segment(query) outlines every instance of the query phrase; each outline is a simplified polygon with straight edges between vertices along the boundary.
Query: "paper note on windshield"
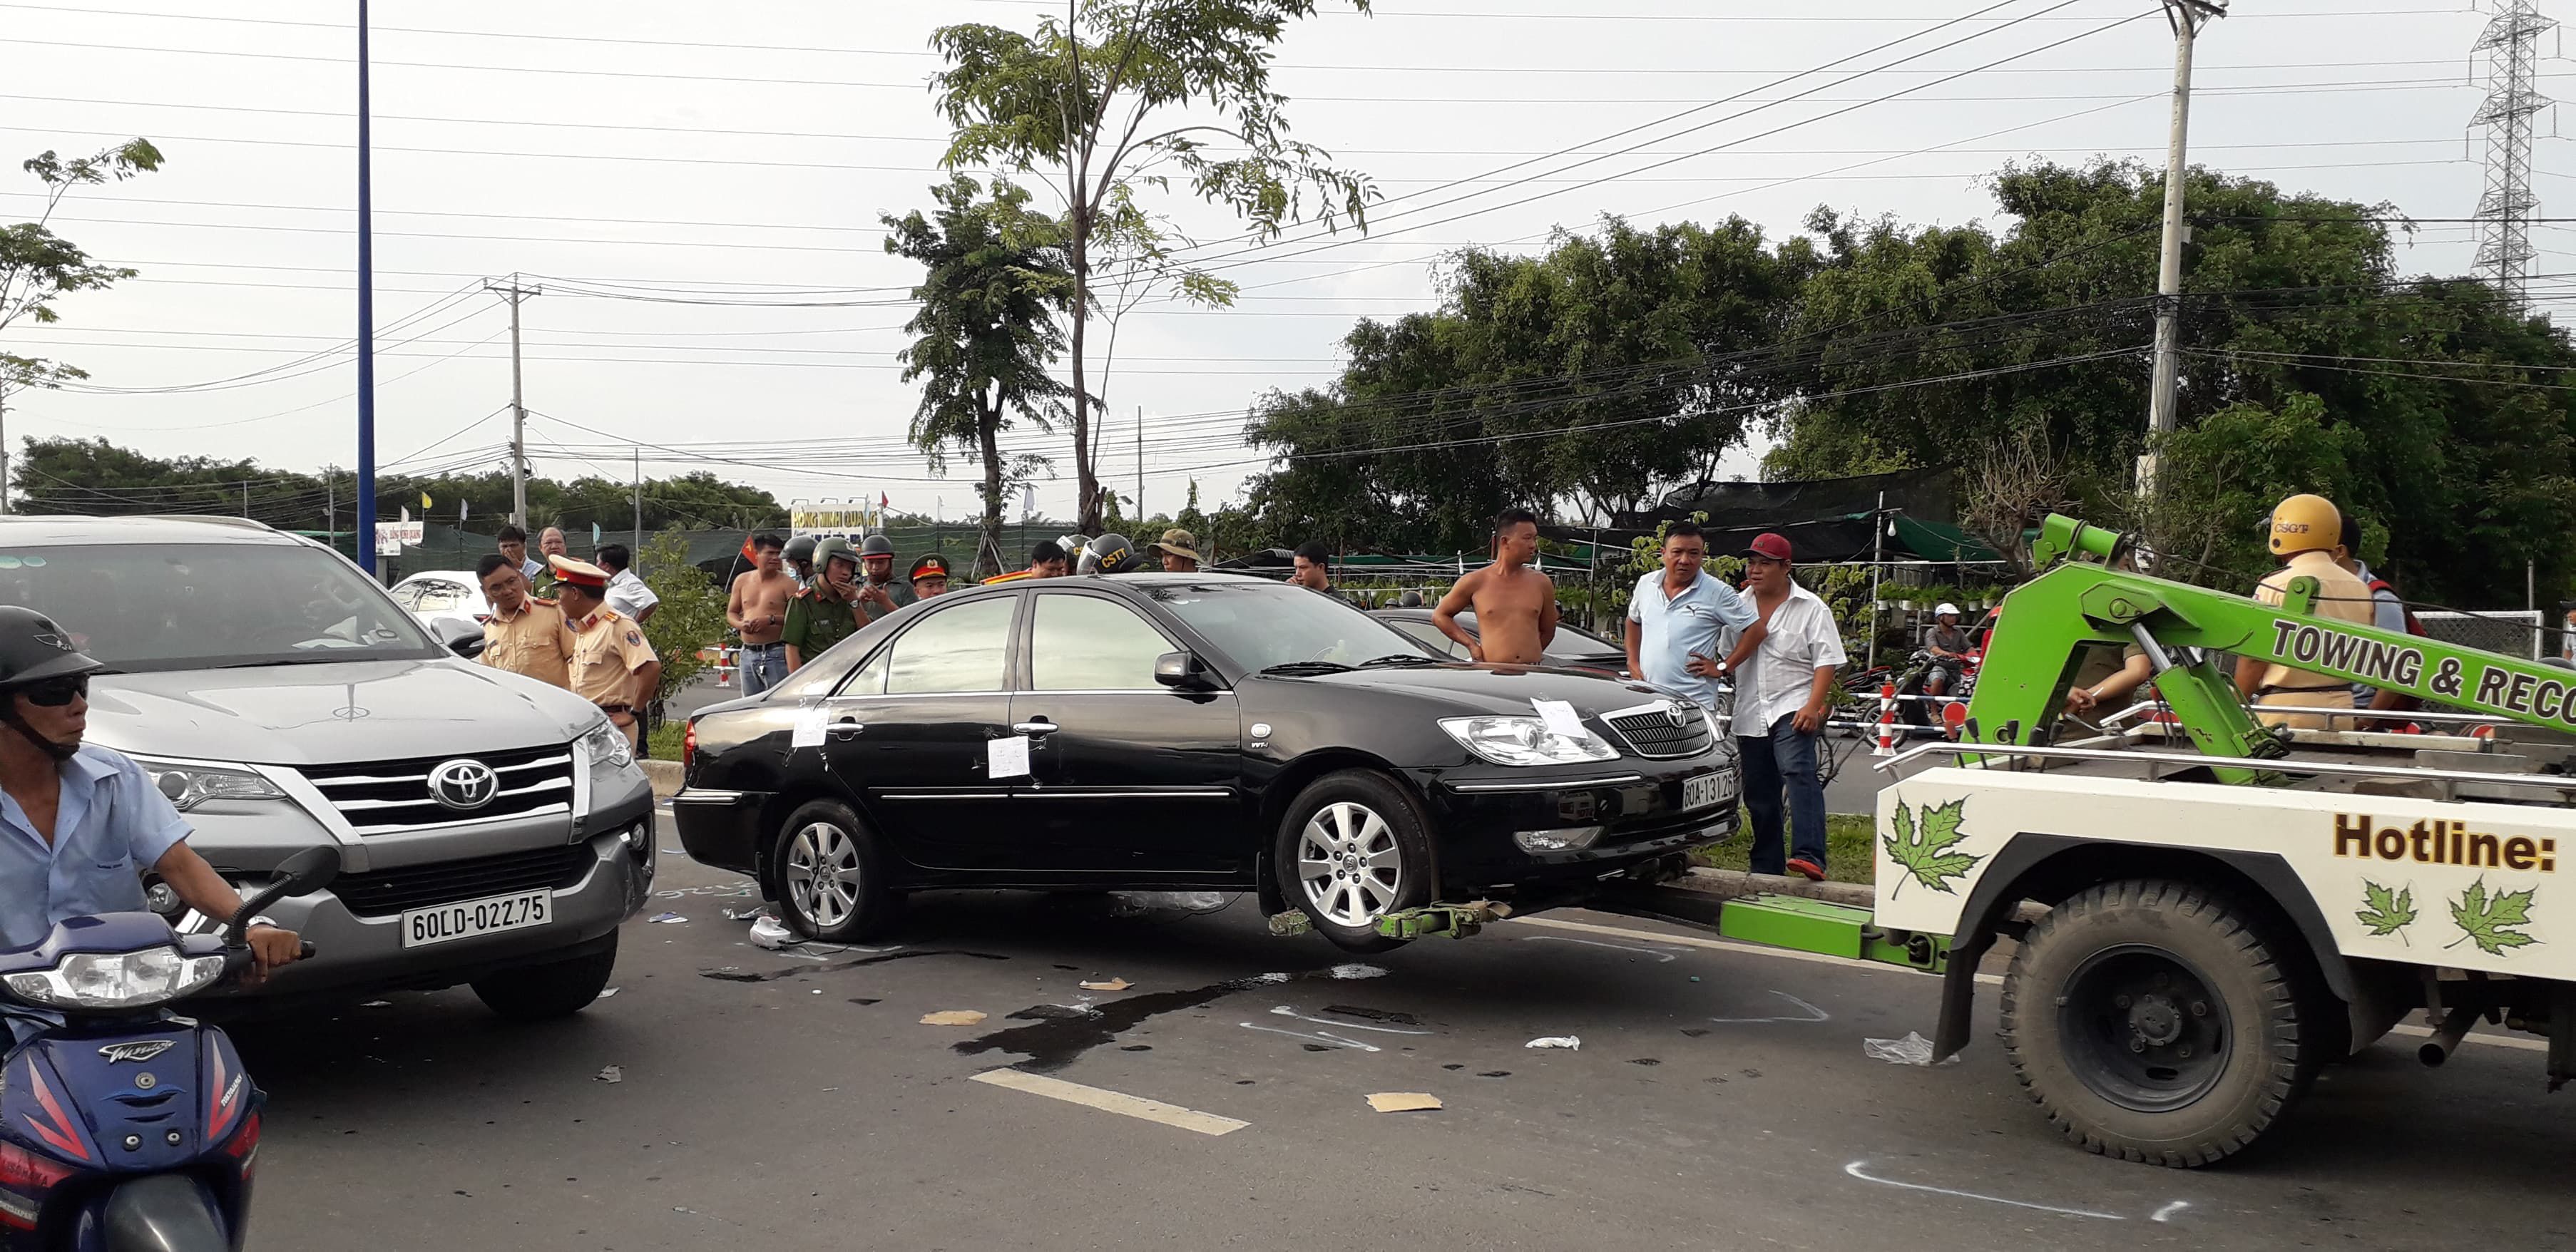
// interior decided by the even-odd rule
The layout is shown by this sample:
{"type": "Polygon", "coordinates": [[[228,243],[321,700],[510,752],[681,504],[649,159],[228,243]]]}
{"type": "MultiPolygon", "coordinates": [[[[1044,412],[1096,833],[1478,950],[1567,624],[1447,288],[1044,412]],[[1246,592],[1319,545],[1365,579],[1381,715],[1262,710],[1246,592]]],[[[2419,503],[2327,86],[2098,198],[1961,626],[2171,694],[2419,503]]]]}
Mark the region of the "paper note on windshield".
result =
{"type": "Polygon", "coordinates": [[[819,703],[799,707],[791,733],[790,749],[819,748],[825,744],[828,709],[819,703]]]}
{"type": "Polygon", "coordinates": [[[1589,735],[1578,714],[1570,703],[1557,700],[1536,699],[1531,702],[1549,733],[1568,738],[1583,738],[1589,735]]]}
{"type": "Polygon", "coordinates": [[[1031,770],[1029,737],[1022,735],[988,741],[988,778],[995,780],[1028,776],[1031,770]]]}

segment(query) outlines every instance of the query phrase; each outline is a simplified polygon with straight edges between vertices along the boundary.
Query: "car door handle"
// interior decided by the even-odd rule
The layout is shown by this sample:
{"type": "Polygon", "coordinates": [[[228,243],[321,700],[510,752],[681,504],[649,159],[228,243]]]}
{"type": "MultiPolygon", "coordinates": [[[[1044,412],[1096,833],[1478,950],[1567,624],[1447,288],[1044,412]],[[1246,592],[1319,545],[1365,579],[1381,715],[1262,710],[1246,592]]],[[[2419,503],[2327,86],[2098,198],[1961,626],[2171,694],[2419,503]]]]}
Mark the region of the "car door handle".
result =
{"type": "Polygon", "coordinates": [[[1031,721],[1016,723],[1011,727],[1016,733],[1033,736],[1041,736],[1051,734],[1061,729],[1058,725],[1048,720],[1042,718],[1031,721]]]}
{"type": "Polygon", "coordinates": [[[841,721],[829,724],[826,728],[827,734],[833,737],[842,738],[854,737],[864,730],[864,724],[856,721],[841,721]]]}

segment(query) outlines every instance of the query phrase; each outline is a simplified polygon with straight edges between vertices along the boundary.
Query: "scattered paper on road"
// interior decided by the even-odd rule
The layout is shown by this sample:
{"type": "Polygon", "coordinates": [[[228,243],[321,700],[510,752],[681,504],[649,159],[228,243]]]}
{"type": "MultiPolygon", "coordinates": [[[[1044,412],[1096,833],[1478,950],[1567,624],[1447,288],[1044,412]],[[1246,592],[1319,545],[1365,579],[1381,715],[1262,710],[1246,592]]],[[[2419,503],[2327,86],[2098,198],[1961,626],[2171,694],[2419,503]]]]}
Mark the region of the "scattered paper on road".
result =
{"type": "Polygon", "coordinates": [[[622,1082],[622,1067],[615,1065],[610,1065],[605,1067],[594,1076],[596,1081],[614,1084],[622,1082]]]}
{"type": "Polygon", "coordinates": [[[609,998],[619,994],[620,988],[616,987],[609,987],[603,989],[599,994],[599,998],[609,998]]]}
{"type": "Polygon", "coordinates": [[[988,740],[988,779],[995,780],[1028,776],[1031,772],[1030,761],[1030,740],[1027,735],[988,740]]]}
{"type": "Polygon", "coordinates": [[[1586,738],[1590,732],[1583,726],[1580,716],[1570,703],[1561,700],[1533,699],[1532,704],[1546,729],[1553,734],[1569,738],[1586,738]]]}
{"type": "Polygon", "coordinates": [[[1910,1031],[1902,1039],[1864,1038],[1864,1052],[1868,1057],[1896,1064],[1915,1066],[1930,1066],[1934,1054],[1932,1044],[1917,1032],[1910,1031]]]}
{"type": "Polygon", "coordinates": [[[654,916],[649,920],[653,923],[684,923],[688,920],[682,915],[675,912],[664,912],[654,916]]]}
{"type": "Polygon", "coordinates": [[[750,940],[757,946],[765,949],[776,950],[799,942],[798,937],[776,918],[763,915],[755,919],[749,931],[750,940]]]}
{"type": "Polygon", "coordinates": [[[1330,972],[1331,977],[1338,980],[1361,980],[1387,976],[1389,970],[1371,965],[1353,963],[1336,966],[1330,972]]]}
{"type": "Polygon", "coordinates": [[[1367,1101],[1374,1110],[1382,1113],[1397,1112],[1438,1110],[1444,1107],[1440,1099],[1428,1093],[1406,1092],[1385,1092],[1368,1095],[1367,1101]]]}
{"type": "Polygon", "coordinates": [[[1104,981],[1085,981],[1078,984],[1084,990],[1115,992],[1128,989],[1133,985],[1122,978],[1115,978],[1104,981]]]}
{"type": "Polygon", "coordinates": [[[969,1026],[979,1024],[985,1020],[987,1015],[983,1012],[970,1010],[955,1010],[930,1013],[920,1018],[920,1024],[939,1026],[969,1026]]]}
{"type": "Polygon", "coordinates": [[[1580,1050],[1580,1037],[1570,1036],[1544,1037],[1531,1040],[1524,1047],[1533,1049],[1551,1049],[1580,1050]]]}

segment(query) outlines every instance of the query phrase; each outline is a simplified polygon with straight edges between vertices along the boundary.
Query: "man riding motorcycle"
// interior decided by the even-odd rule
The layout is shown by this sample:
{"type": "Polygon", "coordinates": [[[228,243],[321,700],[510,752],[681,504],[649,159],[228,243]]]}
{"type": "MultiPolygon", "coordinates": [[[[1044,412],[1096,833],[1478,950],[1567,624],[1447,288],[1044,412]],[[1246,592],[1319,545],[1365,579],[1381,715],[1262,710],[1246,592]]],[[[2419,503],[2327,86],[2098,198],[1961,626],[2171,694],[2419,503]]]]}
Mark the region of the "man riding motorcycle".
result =
{"type": "Polygon", "coordinates": [[[1955,678],[1964,674],[1972,661],[1973,644],[1969,632],[1960,625],[1961,611],[1956,605],[1945,602],[1937,606],[1935,612],[1936,625],[1928,629],[1925,636],[1924,650],[1933,660],[1924,685],[1924,694],[1937,697],[1947,694],[1955,678]]]}

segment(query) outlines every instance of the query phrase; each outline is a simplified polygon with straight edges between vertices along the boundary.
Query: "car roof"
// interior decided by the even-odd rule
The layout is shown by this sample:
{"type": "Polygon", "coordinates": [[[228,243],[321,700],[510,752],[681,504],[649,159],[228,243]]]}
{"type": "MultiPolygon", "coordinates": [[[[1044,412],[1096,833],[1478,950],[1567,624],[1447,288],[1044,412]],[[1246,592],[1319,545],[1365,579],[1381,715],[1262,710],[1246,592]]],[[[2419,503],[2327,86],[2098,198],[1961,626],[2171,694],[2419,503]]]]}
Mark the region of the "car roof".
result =
{"type": "Polygon", "coordinates": [[[181,543],[204,544],[302,544],[308,541],[250,519],[220,515],[137,515],[106,517],[78,515],[12,515],[0,518],[0,544],[61,544],[84,543],[127,544],[181,543]]]}

